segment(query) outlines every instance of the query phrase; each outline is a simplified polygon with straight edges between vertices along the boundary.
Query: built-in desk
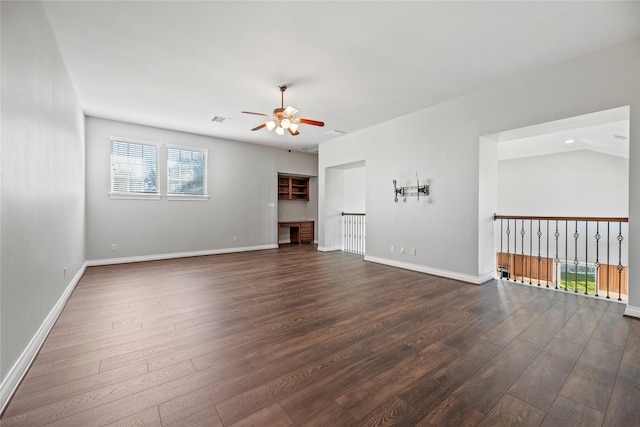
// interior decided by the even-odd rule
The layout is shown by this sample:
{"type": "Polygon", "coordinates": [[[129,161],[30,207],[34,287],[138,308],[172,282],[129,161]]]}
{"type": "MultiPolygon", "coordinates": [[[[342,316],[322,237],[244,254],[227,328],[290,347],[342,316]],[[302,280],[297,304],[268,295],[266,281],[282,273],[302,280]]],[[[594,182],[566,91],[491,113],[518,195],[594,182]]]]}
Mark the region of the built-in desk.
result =
{"type": "Polygon", "coordinates": [[[290,239],[291,243],[313,243],[314,239],[314,220],[301,220],[299,221],[282,221],[278,222],[278,238],[279,240],[280,228],[285,227],[290,229],[290,239]]]}

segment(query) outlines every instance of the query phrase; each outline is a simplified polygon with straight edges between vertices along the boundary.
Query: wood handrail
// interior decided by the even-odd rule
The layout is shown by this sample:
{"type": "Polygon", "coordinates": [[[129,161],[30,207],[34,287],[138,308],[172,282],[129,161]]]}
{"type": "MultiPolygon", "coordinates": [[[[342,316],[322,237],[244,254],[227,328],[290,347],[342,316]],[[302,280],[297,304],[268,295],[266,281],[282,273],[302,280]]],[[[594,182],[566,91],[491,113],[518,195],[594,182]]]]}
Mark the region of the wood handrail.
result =
{"type": "Polygon", "coordinates": [[[628,222],[628,217],[591,217],[569,216],[538,216],[506,215],[502,215],[494,214],[494,221],[498,219],[505,219],[528,220],[547,220],[570,221],[580,221],[603,222],[628,222]]]}
{"type": "Polygon", "coordinates": [[[341,212],[342,216],[348,215],[359,216],[366,216],[366,214],[364,213],[357,213],[341,212]]]}

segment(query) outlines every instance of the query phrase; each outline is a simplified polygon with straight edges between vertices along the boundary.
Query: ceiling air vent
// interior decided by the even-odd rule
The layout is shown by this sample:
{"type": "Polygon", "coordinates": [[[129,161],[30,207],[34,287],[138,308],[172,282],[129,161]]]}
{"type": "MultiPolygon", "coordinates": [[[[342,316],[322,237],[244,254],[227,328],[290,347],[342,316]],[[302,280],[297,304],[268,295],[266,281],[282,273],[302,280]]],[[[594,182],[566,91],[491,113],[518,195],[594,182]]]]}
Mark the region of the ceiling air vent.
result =
{"type": "Polygon", "coordinates": [[[215,116],[210,120],[213,122],[221,123],[225,123],[231,120],[230,118],[219,116],[215,116]]]}
{"type": "Polygon", "coordinates": [[[338,130],[333,130],[326,132],[323,134],[334,137],[341,136],[347,133],[347,132],[342,131],[338,130]]]}

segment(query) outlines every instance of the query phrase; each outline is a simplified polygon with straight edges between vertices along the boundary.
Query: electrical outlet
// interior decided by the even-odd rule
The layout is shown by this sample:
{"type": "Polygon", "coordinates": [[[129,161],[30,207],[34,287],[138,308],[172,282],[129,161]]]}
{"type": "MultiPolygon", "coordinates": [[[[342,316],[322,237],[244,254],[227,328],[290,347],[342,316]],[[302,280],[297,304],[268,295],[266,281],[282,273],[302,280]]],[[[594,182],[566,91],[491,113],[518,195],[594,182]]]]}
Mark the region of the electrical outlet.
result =
{"type": "Polygon", "coordinates": [[[233,242],[237,242],[238,241],[238,237],[237,236],[233,236],[233,242]]]}
{"type": "Polygon", "coordinates": [[[400,253],[403,254],[405,253],[405,248],[403,247],[400,248],[400,253]]]}
{"type": "Polygon", "coordinates": [[[392,245],[391,244],[390,250],[391,252],[395,252],[395,247],[392,245]]]}
{"type": "Polygon", "coordinates": [[[117,243],[116,245],[115,243],[111,245],[111,251],[116,251],[117,249],[117,243]]]}
{"type": "Polygon", "coordinates": [[[415,248],[411,248],[411,252],[410,252],[412,256],[415,256],[416,254],[416,250],[415,248]]]}
{"type": "Polygon", "coordinates": [[[67,272],[67,267],[64,267],[63,270],[63,278],[66,278],[67,272]]]}

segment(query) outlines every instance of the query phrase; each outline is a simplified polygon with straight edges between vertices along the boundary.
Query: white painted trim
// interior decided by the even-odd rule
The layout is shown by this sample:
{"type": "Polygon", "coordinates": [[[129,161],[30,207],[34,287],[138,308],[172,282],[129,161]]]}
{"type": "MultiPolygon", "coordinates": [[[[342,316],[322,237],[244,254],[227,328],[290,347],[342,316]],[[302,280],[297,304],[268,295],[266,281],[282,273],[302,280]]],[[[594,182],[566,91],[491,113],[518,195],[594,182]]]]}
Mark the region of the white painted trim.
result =
{"type": "Polygon", "coordinates": [[[49,333],[55,324],[69,298],[86,270],[87,265],[86,261],[73,278],[28,344],[16,362],[11,368],[0,386],[0,414],[4,411],[10,400],[20,384],[37,355],[49,333]]]}
{"type": "Polygon", "coordinates": [[[165,146],[168,150],[168,148],[186,151],[200,152],[206,154],[204,155],[208,155],[208,151],[210,151],[206,148],[197,147],[191,146],[179,145],[167,143],[165,146]]]}
{"type": "Polygon", "coordinates": [[[87,261],[87,266],[95,266],[117,264],[138,262],[162,260],[167,259],[201,256],[240,252],[271,249],[278,249],[278,244],[270,244],[268,245],[252,246],[232,248],[228,248],[208,250],[174,253],[158,254],[142,256],[115,258],[111,258],[87,261]]]}
{"type": "Polygon", "coordinates": [[[486,282],[486,276],[481,277],[443,270],[415,264],[407,263],[373,256],[365,255],[364,260],[367,261],[419,272],[466,282],[474,284],[480,284],[486,282]]]}
{"type": "Polygon", "coordinates": [[[496,278],[496,273],[493,271],[490,272],[485,274],[481,276],[479,276],[478,281],[479,279],[479,284],[482,284],[492,280],[495,280],[496,278]]]}
{"type": "Polygon", "coordinates": [[[163,143],[147,140],[138,139],[130,138],[123,138],[114,136],[110,136],[109,141],[110,145],[113,141],[129,143],[146,145],[150,145],[158,147],[159,150],[163,143]]]}
{"type": "Polygon", "coordinates": [[[342,250],[341,246],[327,247],[322,246],[318,246],[317,250],[323,252],[337,251],[341,251],[342,250]]]}
{"type": "Polygon", "coordinates": [[[161,200],[162,195],[158,193],[126,193],[110,192],[108,196],[112,199],[121,200],[161,200]]]}
{"type": "Polygon", "coordinates": [[[628,316],[640,319],[640,307],[637,307],[631,306],[627,304],[624,314],[624,316],[628,316]]]}
{"type": "Polygon", "coordinates": [[[167,194],[166,196],[167,200],[172,201],[208,201],[209,199],[209,195],[205,194],[206,195],[200,195],[180,194],[167,194]]]}

